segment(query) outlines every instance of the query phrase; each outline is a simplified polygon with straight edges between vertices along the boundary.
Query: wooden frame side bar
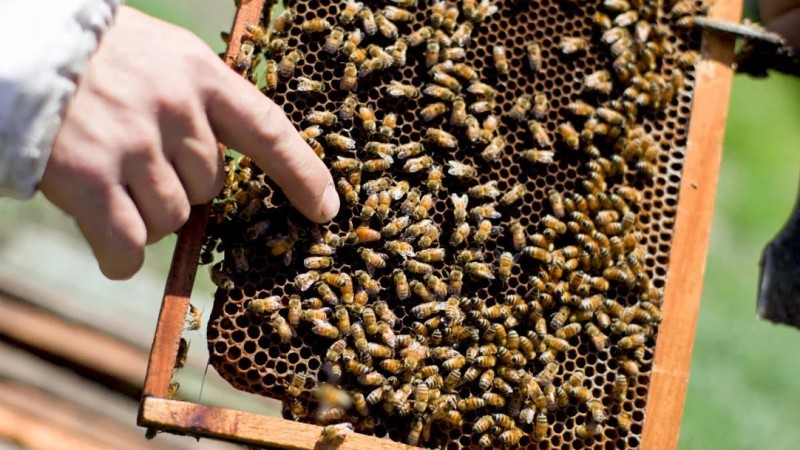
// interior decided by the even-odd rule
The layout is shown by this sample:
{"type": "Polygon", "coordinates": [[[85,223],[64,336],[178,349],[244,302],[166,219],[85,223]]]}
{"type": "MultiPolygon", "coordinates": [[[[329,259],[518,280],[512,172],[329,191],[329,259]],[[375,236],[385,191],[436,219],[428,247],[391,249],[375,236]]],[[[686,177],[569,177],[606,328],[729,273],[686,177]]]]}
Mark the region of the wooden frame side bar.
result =
{"type": "Polygon", "coordinates": [[[295,450],[334,448],[338,450],[419,450],[418,447],[412,447],[386,439],[353,433],[328,445],[319,442],[323,427],[291,421],[279,418],[215,407],[211,407],[178,401],[153,398],[144,398],[142,409],[142,425],[151,425],[157,427],[163,427],[193,435],[201,435],[224,440],[230,440],[235,437],[236,442],[295,450]]]}
{"type": "MultiPolygon", "coordinates": [[[[696,68],[696,80],[686,154],[679,195],[677,213],[663,307],[663,319],[658,335],[643,428],[642,450],[673,449],[677,447],[698,315],[722,151],[723,138],[733,74],[733,41],[722,36],[706,34],[703,38],[703,50],[696,68]]],[[[736,22],[740,20],[742,0],[725,0],[714,3],[710,17],[736,22]]]]}

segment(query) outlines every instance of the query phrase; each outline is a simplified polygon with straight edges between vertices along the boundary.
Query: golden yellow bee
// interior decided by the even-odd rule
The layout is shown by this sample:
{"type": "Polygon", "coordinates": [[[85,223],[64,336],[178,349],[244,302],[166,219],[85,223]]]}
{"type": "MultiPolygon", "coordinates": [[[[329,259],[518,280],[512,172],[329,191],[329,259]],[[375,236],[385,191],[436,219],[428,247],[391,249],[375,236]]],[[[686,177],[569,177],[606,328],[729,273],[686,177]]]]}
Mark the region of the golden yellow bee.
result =
{"type": "Polygon", "coordinates": [[[410,173],[415,173],[430,168],[433,164],[433,159],[429,156],[425,155],[420,157],[412,158],[407,159],[403,167],[403,171],[410,173]]]}
{"type": "Polygon", "coordinates": [[[358,194],[353,186],[344,178],[339,178],[336,183],[336,187],[339,192],[344,198],[347,203],[354,205],[358,203],[358,194]]]}
{"type": "Polygon", "coordinates": [[[389,39],[397,39],[399,32],[397,26],[387,17],[383,13],[379,12],[374,14],[375,22],[379,32],[385,37],[389,39]]]}
{"type": "Polygon", "coordinates": [[[410,47],[416,47],[424,43],[433,36],[433,30],[430,26],[425,26],[415,30],[410,34],[404,37],[410,47]]]}
{"type": "Polygon", "coordinates": [[[283,307],[281,297],[276,295],[277,296],[272,296],[262,299],[252,299],[247,305],[247,310],[252,313],[258,315],[264,315],[271,314],[283,307]]]}
{"type": "Polygon", "coordinates": [[[492,47],[492,54],[495,70],[500,74],[507,74],[510,70],[510,65],[508,59],[506,50],[504,46],[500,45],[496,45],[492,47]]]}
{"type": "Polygon", "coordinates": [[[189,316],[188,323],[189,323],[188,330],[193,331],[199,330],[202,326],[202,312],[198,308],[191,304],[190,303],[188,312],[189,316]]]}
{"type": "Polygon", "coordinates": [[[447,111],[447,107],[445,103],[440,102],[436,102],[428,105],[423,108],[420,112],[420,114],[424,121],[431,121],[445,113],[447,111]]]}
{"type": "Polygon", "coordinates": [[[456,94],[448,88],[435,84],[427,84],[423,89],[423,93],[428,96],[448,102],[454,101],[456,94]]]}
{"type": "Polygon", "coordinates": [[[418,89],[412,85],[408,84],[404,84],[397,81],[392,81],[390,85],[385,88],[386,94],[392,97],[401,98],[410,98],[412,99],[417,97],[421,94],[418,89]]]}
{"type": "MultiPolygon", "coordinates": [[[[330,133],[326,135],[326,142],[328,145],[341,151],[352,150],[356,149],[356,144],[355,140],[349,137],[342,135],[338,133],[330,133]]],[[[335,115],[332,117],[336,117],[335,115]]]]}
{"type": "Polygon", "coordinates": [[[555,153],[551,151],[545,150],[526,150],[520,153],[521,157],[533,163],[542,164],[550,164],[554,163],[554,159],[555,153]]]}
{"type": "Polygon", "coordinates": [[[287,389],[288,394],[293,397],[299,397],[304,389],[306,383],[307,377],[306,373],[302,372],[296,372],[293,376],[287,389]]]}
{"type": "Polygon", "coordinates": [[[376,132],[377,128],[377,123],[375,117],[374,111],[367,106],[360,106],[358,110],[358,115],[362,123],[363,127],[367,133],[372,134],[376,132]]]}
{"type": "Polygon", "coordinates": [[[298,50],[294,50],[284,56],[278,64],[278,72],[282,78],[288,78],[292,76],[299,61],[304,57],[302,52],[298,50]]]}
{"type": "Polygon", "coordinates": [[[249,70],[253,62],[255,47],[254,43],[248,40],[242,42],[241,46],[235,60],[235,67],[237,70],[241,70],[245,71],[249,70]]]}
{"type": "Polygon", "coordinates": [[[426,139],[430,142],[438,146],[448,148],[456,148],[458,145],[458,139],[451,134],[443,130],[436,128],[430,128],[426,130],[426,139]]]}
{"type": "Polygon", "coordinates": [[[322,431],[319,442],[322,444],[328,444],[337,442],[345,439],[348,434],[352,434],[354,432],[354,428],[352,424],[348,422],[325,426],[322,431]]]}
{"type": "Polygon", "coordinates": [[[304,259],[304,266],[309,269],[316,270],[321,269],[325,269],[331,267],[332,263],[332,258],[325,256],[312,256],[304,259]]]}
{"type": "Polygon", "coordinates": [[[564,122],[559,124],[557,129],[562,140],[567,147],[573,150],[578,150],[580,147],[580,135],[574,127],[571,122],[564,122]]]}
{"type": "Polygon", "coordinates": [[[340,12],[338,17],[340,22],[343,24],[348,24],[352,23],[359,11],[364,7],[363,3],[352,0],[348,0],[344,7],[340,12]]]}
{"type": "Polygon", "coordinates": [[[608,338],[598,327],[591,323],[587,323],[585,327],[587,332],[594,347],[599,351],[600,351],[608,347],[608,338]]]}
{"type": "Polygon", "coordinates": [[[373,36],[377,33],[378,29],[374,13],[370,8],[365,6],[366,7],[361,8],[357,15],[361,19],[363,31],[369,36],[373,36]]]}

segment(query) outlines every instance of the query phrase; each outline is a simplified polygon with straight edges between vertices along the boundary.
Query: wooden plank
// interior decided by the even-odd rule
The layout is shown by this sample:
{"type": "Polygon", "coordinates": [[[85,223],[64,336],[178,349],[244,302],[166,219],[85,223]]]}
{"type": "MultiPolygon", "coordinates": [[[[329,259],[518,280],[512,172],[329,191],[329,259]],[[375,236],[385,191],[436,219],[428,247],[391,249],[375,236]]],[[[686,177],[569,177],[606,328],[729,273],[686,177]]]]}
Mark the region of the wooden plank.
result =
{"type": "MultiPolygon", "coordinates": [[[[189,303],[207,223],[210,212],[210,204],[193,207],[189,220],[180,231],[169,273],[149,360],[143,393],[145,397],[151,396],[163,398],[167,395],[180,339],[189,303]]],[[[236,14],[231,34],[231,41],[227,50],[225,60],[228,65],[232,65],[240,46],[241,39],[245,32],[245,25],[259,23],[264,0],[241,0],[240,6],[236,14]]],[[[219,150],[223,155],[227,147],[220,143],[219,150]]]]}
{"type": "Polygon", "coordinates": [[[47,359],[70,367],[133,398],[140,396],[140,386],[142,377],[146,371],[146,353],[141,349],[114,338],[106,334],[63,319],[45,311],[8,298],[0,293],[0,339],[9,341],[47,359]]]}
{"type": "MultiPolygon", "coordinates": [[[[696,81],[685,163],[682,178],[663,307],[663,321],[659,329],[646,409],[642,441],[642,449],[673,449],[677,447],[699,308],[722,150],[722,145],[732,80],[733,43],[730,39],[709,35],[704,36],[702,58],[696,68],[696,81]]],[[[710,17],[738,22],[741,16],[742,0],[726,0],[714,3],[710,17]]]]}
{"type": "Polygon", "coordinates": [[[76,449],[89,450],[108,450],[106,446],[85,437],[78,435],[45,422],[41,422],[27,415],[14,410],[0,402],[0,438],[17,443],[27,450],[76,449]]]}
{"type": "Polygon", "coordinates": [[[234,439],[238,442],[262,446],[270,446],[292,450],[335,448],[339,450],[418,450],[418,448],[375,437],[354,433],[332,445],[324,445],[318,442],[323,428],[319,426],[290,421],[284,419],[177,401],[154,398],[144,398],[140,423],[144,425],[163,426],[192,435],[203,435],[225,440],[234,439]]]}

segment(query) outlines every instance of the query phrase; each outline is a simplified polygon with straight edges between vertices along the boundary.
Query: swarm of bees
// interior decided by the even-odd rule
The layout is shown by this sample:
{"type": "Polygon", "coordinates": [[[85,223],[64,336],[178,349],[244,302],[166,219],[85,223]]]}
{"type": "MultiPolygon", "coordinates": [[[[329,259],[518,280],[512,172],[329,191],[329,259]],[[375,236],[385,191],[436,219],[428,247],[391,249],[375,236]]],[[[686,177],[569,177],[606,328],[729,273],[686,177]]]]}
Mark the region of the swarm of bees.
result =
{"type": "Polygon", "coordinates": [[[211,249],[223,249],[225,260],[211,266],[211,277],[219,288],[208,336],[212,364],[235,386],[284,400],[285,417],[326,425],[321,439],[335,441],[349,432],[398,436],[410,445],[504,447],[535,445],[552,437],[559,411],[567,410],[574,445],[596,444],[639,434],[641,379],[648,370],[661,313],[663,273],[655,278],[656,254],[669,245],[669,222],[656,233],[648,226],[654,185],[674,208],[675,193],[664,193],[663,169],[673,156],[654,129],[680,135],[674,123],[658,118],[690,101],[683,93],[691,78],[695,56],[675,39],[691,16],[704,12],[689,0],[657,3],[604,0],[596,6],[560,4],[569,14],[588,18],[592,30],[575,29],[552,39],[510,30],[504,42],[491,41],[489,25],[493,20],[526,22],[535,3],[483,0],[441,1],[395,0],[372,2],[345,1],[336,14],[299,14],[292,3],[269,24],[251,24],[236,63],[262,91],[290,110],[301,135],[330,168],[344,207],[333,223],[321,226],[305,223],[272,188],[268,179],[246,158],[227,158],[227,185],[216,203],[203,262],[212,261],[211,249]],[[570,101],[553,101],[553,87],[535,90],[554,68],[565,66],[574,82],[549,79],[570,101]],[[243,342],[277,348],[283,365],[258,360],[243,342]],[[301,349],[312,356],[292,359],[283,355],[301,349]]]}

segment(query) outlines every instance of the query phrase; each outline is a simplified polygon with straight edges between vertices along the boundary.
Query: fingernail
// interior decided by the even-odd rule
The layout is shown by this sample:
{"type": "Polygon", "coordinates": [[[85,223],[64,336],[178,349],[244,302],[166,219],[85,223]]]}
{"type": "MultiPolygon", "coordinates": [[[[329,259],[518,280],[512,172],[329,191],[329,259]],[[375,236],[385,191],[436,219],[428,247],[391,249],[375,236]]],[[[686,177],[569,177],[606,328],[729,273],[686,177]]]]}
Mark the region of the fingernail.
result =
{"type": "Polygon", "coordinates": [[[328,221],[335,217],[339,211],[340,203],[339,196],[333,184],[334,183],[329,183],[326,187],[321,198],[320,211],[324,221],[328,221]]]}

